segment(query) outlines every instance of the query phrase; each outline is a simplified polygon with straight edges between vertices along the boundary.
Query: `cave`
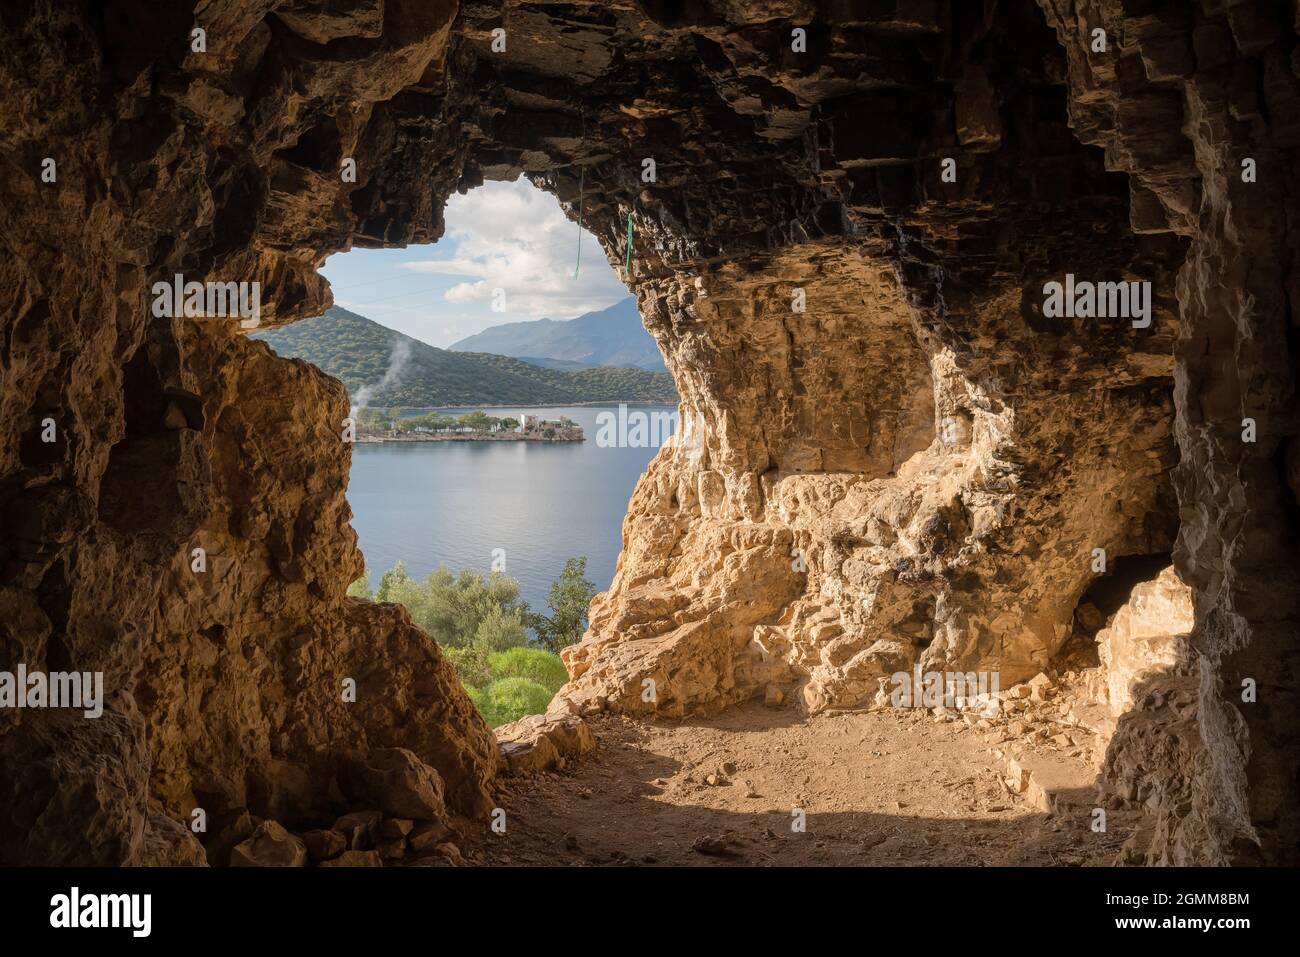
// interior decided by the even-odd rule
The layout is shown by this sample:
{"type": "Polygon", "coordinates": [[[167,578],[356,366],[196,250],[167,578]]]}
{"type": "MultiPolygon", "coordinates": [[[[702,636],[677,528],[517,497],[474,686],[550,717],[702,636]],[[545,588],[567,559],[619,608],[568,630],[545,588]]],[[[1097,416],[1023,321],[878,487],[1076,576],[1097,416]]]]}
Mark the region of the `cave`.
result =
{"type": "Polygon", "coordinates": [[[0,667],[103,672],[104,716],[0,707],[0,865],[225,863],[247,840],[301,861],[291,842],[363,807],[438,823],[436,834],[487,831],[504,778],[582,761],[601,718],[646,723],[718,718],[765,699],[796,720],[876,708],[891,674],[996,671],[1004,689],[1033,682],[1081,643],[1098,642],[1108,719],[1097,790],[1136,820],[1122,863],[1216,865],[1297,863],[1298,548],[1296,150],[1300,142],[1300,20],[1288,4],[1225,0],[812,0],[579,3],[455,0],[181,0],[159,16],[149,0],[19,0],[0,9],[0,243],[0,667]],[[227,316],[154,315],[149,291],[158,280],[258,283],[263,330],[322,314],[333,296],[318,267],[337,250],[437,242],[450,194],[521,175],[556,195],[625,279],[678,387],[685,441],[666,443],[636,487],[614,584],[593,602],[587,635],[563,653],[570,679],[543,715],[498,740],[478,716],[443,655],[399,607],[346,597],[362,568],[346,500],[348,393],[315,367],[281,359],[227,316]],[[1144,294],[1143,316],[1046,310],[1047,285],[1069,278],[1144,294]]]}

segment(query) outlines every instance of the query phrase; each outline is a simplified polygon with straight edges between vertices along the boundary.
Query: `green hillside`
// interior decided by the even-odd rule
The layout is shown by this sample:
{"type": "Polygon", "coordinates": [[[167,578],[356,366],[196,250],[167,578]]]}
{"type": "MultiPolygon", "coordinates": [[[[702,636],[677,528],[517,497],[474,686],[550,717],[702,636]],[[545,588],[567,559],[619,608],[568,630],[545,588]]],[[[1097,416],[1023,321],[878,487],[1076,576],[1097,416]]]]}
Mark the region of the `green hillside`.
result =
{"type": "Polygon", "coordinates": [[[635,402],[675,404],[679,400],[669,374],[630,368],[597,367],[570,371],[545,368],[518,359],[485,353],[452,352],[431,346],[336,306],[321,316],[250,336],[268,343],[280,356],[302,358],[343,381],[354,401],[364,397],[365,405],[412,407],[506,405],[558,405],[588,402],[635,402]]]}

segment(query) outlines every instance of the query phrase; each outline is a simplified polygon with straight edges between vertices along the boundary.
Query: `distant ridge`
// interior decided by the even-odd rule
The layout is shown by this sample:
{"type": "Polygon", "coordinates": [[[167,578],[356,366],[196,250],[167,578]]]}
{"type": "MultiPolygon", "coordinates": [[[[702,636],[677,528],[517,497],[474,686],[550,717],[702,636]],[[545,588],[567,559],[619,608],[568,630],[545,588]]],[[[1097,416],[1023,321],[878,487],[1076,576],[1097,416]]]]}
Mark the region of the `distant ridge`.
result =
{"type": "Polygon", "coordinates": [[[555,405],[594,402],[637,402],[677,404],[678,398],[670,375],[636,368],[548,368],[508,356],[441,350],[337,306],[320,316],[249,336],[267,343],[276,353],[287,358],[302,358],[343,381],[355,404],[389,407],[485,406],[490,405],[555,405]]]}
{"type": "Polygon", "coordinates": [[[450,346],[451,351],[464,352],[477,351],[521,358],[540,363],[546,361],[572,363],[562,368],[579,368],[601,366],[632,367],[665,372],[663,357],[655,341],[644,328],[634,298],[630,296],[613,306],[569,320],[543,319],[502,324],[461,340],[450,346]]]}

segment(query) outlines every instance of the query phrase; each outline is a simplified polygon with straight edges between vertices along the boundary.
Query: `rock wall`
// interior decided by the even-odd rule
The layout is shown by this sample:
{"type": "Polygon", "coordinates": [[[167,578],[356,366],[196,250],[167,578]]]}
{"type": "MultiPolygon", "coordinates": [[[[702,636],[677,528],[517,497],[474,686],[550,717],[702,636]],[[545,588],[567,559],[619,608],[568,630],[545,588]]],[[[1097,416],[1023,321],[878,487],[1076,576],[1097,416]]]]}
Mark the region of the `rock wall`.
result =
{"type": "MultiPolygon", "coordinates": [[[[812,710],[870,704],[890,675],[919,661],[928,669],[997,670],[1006,684],[1037,674],[1069,635],[1075,605],[1094,577],[1094,549],[1114,557],[1170,551],[1178,526],[1168,471],[1173,464],[1172,346],[1178,329],[1174,276],[1186,244],[1172,234],[1131,228],[1129,185],[1070,132],[1064,85],[1067,62],[1035,9],[1004,3],[974,22],[951,10],[859,27],[858,45],[836,33],[807,70],[794,56],[771,68],[772,24],[765,28],[766,49],[706,24],[692,27],[716,90],[723,67],[765,78],[767,99],[801,105],[761,134],[797,153],[803,190],[822,201],[778,238],[781,250],[750,251],[745,237],[720,238],[703,258],[677,237],[693,207],[676,210],[675,195],[710,186],[708,171],[680,178],[674,195],[648,190],[661,205],[648,225],[660,255],[633,268],[647,325],[661,342],[683,397],[684,440],[662,454],[632,501],[618,578],[594,606],[590,635],[566,656],[575,679],[556,706],[578,711],[602,707],[669,715],[717,709],[776,683],[812,710]],[[1059,320],[1043,315],[1042,283],[1068,274],[1151,282],[1154,319],[1141,329],[1119,320],[1059,320]],[[884,90],[843,92],[836,71],[871,74],[884,90]],[[890,35],[889,53],[868,41],[890,35]]],[[[670,115],[674,104],[645,93],[637,107],[646,116],[670,115]]]]}
{"type": "Polygon", "coordinates": [[[1294,861],[1300,833],[1296,812],[1300,666],[1294,651],[1300,598],[1296,535],[1300,480],[1297,473],[1295,151],[1300,142],[1300,67],[1295,40],[1300,7],[1211,1],[1194,4],[1043,3],[1045,12],[1068,54],[1072,122],[1081,139],[1104,146],[1111,165],[1132,174],[1135,227],[1174,230],[1192,242],[1176,283],[1182,321],[1175,350],[1178,462],[1174,475],[1182,522],[1175,557],[1179,574],[1196,592],[1196,625],[1191,637],[1200,675],[1190,747],[1196,760],[1168,756],[1146,764],[1148,784],[1162,795],[1149,803],[1159,821],[1145,858],[1152,863],[1294,861]],[[1120,55],[1100,56],[1083,39],[1104,29],[1120,55]],[[1257,701],[1242,702],[1245,681],[1258,685],[1257,701]],[[1246,418],[1255,422],[1255,441],[1243,441],[1246,418]]]}
{"type": "Polygon", "coordinates": [[[391,178],[420,164],[409,145],[394,145],[393,97],[445,63],[455,4],[360,4],[346,16],[321,5],[258,3],[6,4],[0,37],[3,179],[0,194],[2,352],[0,356],[0,669],[103,671],[106,704],[99,720],[60,710],[0,710],[0,863],[168,863],[195,856],[184,840],[197,807],[212,825],[239,811],[293,822],[330,821],[350,804],[344,770],[376,748],[407,747],[442,780],[449,812],[484,822],[498,762],[496,744],[437,648],[397,607],[355,602],[343,594],[362,566],[345,497],[351,447],[342,440],[347,396],[338,382],[242,337],[233,318],[154,318],[151,283],[182,273],[187,280],[260,281],[263,325],[316,313],[330,302],[328,287],[314,272],[325,254],[374,229],[377,241],[433,240],[441,229],[432,196],[455,180],[422,176],[418,191],[391,178]],[[337,171],[345,153],[370,174],[344,184],[337,171]],[[206,51],[194,50],[194,26],[206,30],[206,51]],[[206,550],[206,569],[194,572],[195,548],[206,550]],[[393,160],[393,171],[375,169],[376,154],[393,160]],[[41,441],[47,419],[56,441],[41,441]]]}
{"type": "Polygon", "coordinates": [[[318,313],[332,300],[315,268],[338,248],[436,241],[449,192],[524,173],[555,192],[621,268],[632,221],[630,284],[679,384],[685,433],[661,452],[632,496],[616,581],[592,606],[590,633],[565,655],[573,678],[554,706],[673,715],[717,709],[770,689],[811,711],[869,705],[890,673],[910,665],[999,671],[1003,684],[1032,676],[1061,648],[1103,548],[1107,558],[1170,553],[1196,595],[1197,705],[1183,751],[1142,763],[1154,819],[1148,861],[1294,860],[1297,429],[1293,385],[1295,24],[1273,3],[883,2],[491,3],[445,0],[190,0],[176,4],[24,1],[0,11],[0,157],[0,332],[0,667],[103,669],[112,704],[97,724],[50,712],[0,712],[0,788],[16,812],[0,824],[2,861],[148,861],[194,805],[309,823],[340,808],[340,766],[370,749],[406,747],[440,774],[453,812],[481,816],[498,760],[490,737],[435,648],[398,610],[344,599],[359,564],[343,495],[349,459],[339,384],[242,339],[231,320],[152,318],[148,291],[161,278],[261,282],[263,326],[318,313]],[[1043,285],[1066,279],[1151,282],[1151,323],[1045,315],[1043,285]],[[1259,683],[1255,705],[1234,698],[1243,677],[1259,683]],[[343,677],[357,679],[355,705],[336,695],[343,677]],[[1244,416],[1257,420],[1257,442],[1239,441],[1244,416]],[[207,571],[189,571],[193,548],[207,549],[207,571]],[[1257,161],[1257,181],[1240,180],[1245,153],[1257,161]]]}

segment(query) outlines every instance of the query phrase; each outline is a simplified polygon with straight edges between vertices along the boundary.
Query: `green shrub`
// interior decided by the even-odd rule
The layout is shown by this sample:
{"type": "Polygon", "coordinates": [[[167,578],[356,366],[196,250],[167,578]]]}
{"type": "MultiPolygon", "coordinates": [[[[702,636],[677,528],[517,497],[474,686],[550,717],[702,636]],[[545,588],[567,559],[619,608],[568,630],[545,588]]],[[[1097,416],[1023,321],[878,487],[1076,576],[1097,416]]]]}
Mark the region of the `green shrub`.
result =
{"type": "Polygon", "coordinates": [[[483,687],[487,685],[496,677],[489,665],[489,654],[484,650],[474,646],[461,648],[450,646],[442,649],[445,656],[453,664],[462,683],[467,686],[483,687]]]}
{"type": "Polygon", "coordinates": [[[567,672],[559,656],[543,649],[528,647],[513,647],[503,651],[494,652],[487,657],[492,679],[497,680],[512,677],[524,678],[541,686],[553,695],[568,679],[567,672]]]}
{"type": "Polygon", "coordinates": [[[479,708],[492,728],[510,722],[527,715],[544,713],[552,697],[552,693],[537,683],[521,677],[507,677],[494,682],[486,689],[486,708],[479,708]]]}
{"type": "MultiPolygon", "coordinates": [[[[527,715],[544,713],[553,695],[567,680],[566,670],[556,650],[579,639],[586,626],[586,609],[595,588],[585,577],[586,558],[569,559],[559,579],[553,585],[548,603],[552,616],[533,615],[521,599],[519,582],[495,571],[486,576],[470,569],[456,575],[440,565],[422,581],[411,579],[401,561],[381,576],[372,600],[404,604],[414,623],[437,641],[482,716],[493,728],[527,715]],[[539,647],[527,645],[530,627],[536,630],[539,647]]],[[[368,580],[364,577],[351,585],[348,593],[369,598],[368,580]]]]}

